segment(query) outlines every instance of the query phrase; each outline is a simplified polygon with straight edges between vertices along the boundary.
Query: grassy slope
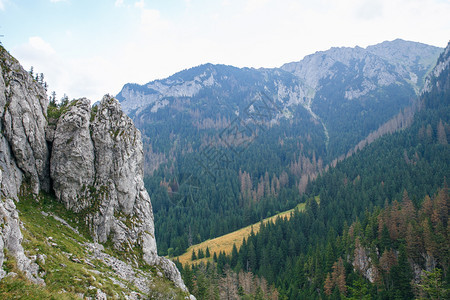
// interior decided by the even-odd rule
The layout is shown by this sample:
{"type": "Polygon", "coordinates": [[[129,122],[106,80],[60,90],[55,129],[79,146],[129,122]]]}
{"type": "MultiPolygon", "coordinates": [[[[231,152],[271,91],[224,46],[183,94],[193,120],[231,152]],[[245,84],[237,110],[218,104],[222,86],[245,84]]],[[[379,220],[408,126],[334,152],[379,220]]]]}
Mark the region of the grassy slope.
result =
{"type": "MultiPolygon", "coordinates": [[[[185,253],[179,256],[173,258],[173,260],[179,260],[183,265],[187,263],[191,264],[194,262],[191,259],[193,249],[197,253],[200,248],[205,253],[208,246],[211,256],[212,257],[208,258],[198,259],[194,261],[195,264],[202,262],[202,260],[205,264],[208,260],[212,261],[213,254],[215,251],[218,255],[221,251],[230,254],[232,250],[234,243],[238,249],[239,249],[242,244],[243,238],[247,238],[251,233],[253,229],[254,234],[255,233],[259,232],[261,222],[242,228],[238,230],[222,236],[209,240],[203,242],[189,247],[185,253]]],[[[271,222],[275,222],[276,218],[290,218],[292,212],[295,210],[293,209],[283,212],[269,218],[263,220],[264,223],[271,222]]],[[[294,209],[298,209],[299,211],[303,211],[305,207],[305,203],[301,203],[294,209]]]]}
{"type": "MultiPolygon", "coordinates": [[[[30,283],[15,265],[14,259],[6,254],[8,258],[3,268],[19,274],[15,277],[8,277],[0,281],[0,299],[80,299],[79,295],[95,297],[98,289],[107,294],[108,298],[122,298],[134,291],[140,293],[136,287],[118,277],[112,269],[101,261],[89,259],[89,252],[83,244],[91,241],[87,234],[78,234],[54,218],[51,214],[61,217],[69,223],[72,227],[76,227],[76,215],[65,209],[61,204],[56,202],[52,197],[41,195],[39,202],[29,195],[21,197],[20,201],[16,204],[19,211],[19,216],[24,226],[21,230],[24,237],[22,245],[28,257],[39,254],[46,254],[45,262],[38,260],[40,276],[45,280],[46,286],[38,286],[30,283]]],[[[151,284],[154,288],[155,296],[149,295],[151,299],[166,295],[184,298],[171,282],[155,275],[156,269],[150,267],[151,284]]],[[[118,253],[110,249],[104,249],[107,253],[117,257],[118,253]]],[[[82,233],[84,228],[78,228],[82,233]]]]}

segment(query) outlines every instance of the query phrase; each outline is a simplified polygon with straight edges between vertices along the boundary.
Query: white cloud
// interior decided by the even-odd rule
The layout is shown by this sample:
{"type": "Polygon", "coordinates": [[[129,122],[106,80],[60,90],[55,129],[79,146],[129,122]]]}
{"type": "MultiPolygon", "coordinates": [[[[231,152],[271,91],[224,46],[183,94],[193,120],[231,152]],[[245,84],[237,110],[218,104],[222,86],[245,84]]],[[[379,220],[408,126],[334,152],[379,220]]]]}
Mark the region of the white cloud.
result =
{"type": "Polygon", "coordinates": [[[51,55],[55,54],[55,51],[50,44],[44,41],[41,37],[36,36],[34,37],[30,37],[29,40],[29,45],[36,51],[40,52],[45,55],[51,55]]]}
{"type": "Polygon", "coordinates": [[[134,6],[138,8],[144,9],[143,8],[145,7],[145,3],[144,0],[140,0],[139,2],[135,2],[134,6]]]}
{"type": "Polygon", "coordinates": [[[5,1],[4,0],[0,0],[0,10],[5,10],[5,1]]]}
{"type": "Polygon", "coordinates": [[[123,6],[124,2],[124,0],[116,0],[115,2],[115,6],[118,7],[119,7],[123,6]]]}
{"type": "Polygon", "coordinates": [[[364,20],[369,20],[374,18],[381,17],[383,13],[383,4],[381,1],[369,0],[364,0],[366,1],[362,1],[362,2],[356,10],[356,17],[364,20]]]}
{"type": "Polygon", "coordinates": [[[50,0],[50,2],[55,3],[60,2],[64,2],[68,0],[50,0]]]}
{"type": "Polygon", "coordinates": [[[35,72],[44,74],[46,80],[49,85],[49,93],[54,90],[57,94],[57,98],[61,98],[64,94],[68,95],[70,99],[75,98],[87,97],[92,101],[100,100],[102,96],[107,93],[117,92],[117,86],[123,83],[115,80],[114,75],[117,71],[114,66],[111,60],[96,56],[92,57],[76,58],[64,57],[58,54],[49,43],[45,41],[40,37],[30,37],[28,42],[12,49],[11,53],[19,60],[27,71],[33,65],[35,72]]]}
{"type": "Polygon", "coordinates": [[[162,22],[161,21],[160,13],[158,10],[152,9],[143,9],[141,13],[141,23],[142,25],[147,27],[148,26],[152,27],[162,22]]]}
{"type": "Polygon", "coordinates": [[[268,2],[268,0],[247,0],[245,7],[247,11],[255,11],[264,7],[268,2]]]}

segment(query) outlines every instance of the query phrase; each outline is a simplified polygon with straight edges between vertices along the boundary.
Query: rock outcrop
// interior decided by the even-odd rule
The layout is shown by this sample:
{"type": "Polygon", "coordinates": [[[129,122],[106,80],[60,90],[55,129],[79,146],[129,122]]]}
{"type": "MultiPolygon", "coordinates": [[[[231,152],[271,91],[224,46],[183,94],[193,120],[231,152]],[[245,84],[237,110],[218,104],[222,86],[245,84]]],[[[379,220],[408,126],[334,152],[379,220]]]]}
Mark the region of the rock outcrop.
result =
{"type": "Polygon", "coordinates": [[[92,110],[89,100],[85,99],[74,100],[59,110],[60,116],[49,127],[47,119],[48,101],[43,87],[39,84],[0,45],[0,122],[0,275],[0,279],[7,275],[1,268],[5,259],[4,249],[17,260],[17,267],[36,283],[45,283],[37,276],[38,266],[25,256],[21,243],[23,238],[20,229],[19,215],[14,202],[19,200],[19,191],[23,183],[30,186],[33,194],[37,195],[41,190],[55,193],[56,198],[62,202],[66,208],[78,214],[80,219],[87,224],[94,241],[102,243],[111,242],[114,248],[128,254],[128,260],[138,266],[141,261],[156,266],[182,290],[187,291],[180,274],[173,262],[158,256],[154,231],[154,223],[151,202],[143,182],[143,148],[140,134],[129,117],[123,112],[118,101],[112,97],[106,95],[99,105],[92,110]]]}
{"type": "Polygon", "coordinates": [[[151,202],[143,182],[143,148],[140,132],[136,129],[131,120],[121,109],[117,99],[106,95],[93,112],[88,99],[73,100],[59,118],[53,134],[51,160],[51,176],[56,196],[65,204],[66,208],[81,214],[85,220],[95,241],[102,243],[110,241],[117,250],[133,253],[135,261],[141,257],[147,264],[160,266],[167,277],[183,290],[187,290],[176,267],[172,262],[158,256],[156,242],[154,235],[154,223],[151,202]]]}
{"type": "Polygon", "coordinates": [[[142,167],[143,161],[142,143],[140,133],[134,126],[130,118],[123,113],[117,100],[109,96],[105,96],[97,108],[98,110],[93,117],[91,123],[91,107],[88,99],[80,99],[69,104],[66,112],[59,118],[52,143],[51,176],[56,197],[64,203],[67,208],[76,212],[83,212],[95,240],[101,243],[105,242],[110,238],[116,248],[120,250],[133,249],[137,244],[142,249],[144,261],[153,265],[157,259],[152,208],[149,196],[144,187],[142,167]]]}
{"type": "Polygon", "coordinates": [[[439,91],[442,91],[450,87],[450,79],[448,76],[448,72],[446,73],[443,71],[448,70],[450,63],[450,40],[448,45],[438,59],[436,65],[427,77],[425,81],[425,85],[422,93],[430,92],[433,88],[439,91]],[[445,78],[445,73],[447,75],[445,78]],[[440,78],[440,80],[436,79],[440,78]]]}
{"type": "MultiPolygon", "coordinates": [[[[24,272],[27,277],[33,282],[39,284],[45,284],[44,280],[38,276],[39,266],[27,257],[21,244],[23,239],[20,229],[20,222],[17,210],[13,200],[9,198],[0,202],[0,266],[3,265],[5,258],[5,252],[15,259],[18,269],[24,272]]],[[[3,269],[0,269],[0,279],[7,275],[3,269]]]]}
{"type": "Polygon", "coordinates": [[[93,185],[94,181],[94,152],[93,145],[90,134],[90,119],[91,109],[89,100],[85,99],[81,99],[71,103],[67,112],[60,117],[55,131],[52,135],[54,139],[49,139],[52,143],[52,150],[50,174],[53,179],[53,187],[56,197],[62,201],[68,209],[78,212],[88,207],[90,203],[87,188],[93,185]]]}
{"type": "MultiPolygon", "coordinates": [[[[44,284],[43,280],[37,276],[38,266],[25,256],[21,243],[23,238],[20,229],[19,215],[14,202],[18,197],[19,190],[24,180],[28,181],[36,193],[41,189],[48,190],[50,181],[48,176],[49,154],[45,138],[46,118],[45,120],[46,102],[45,91],[37,85],[33,81],[16,60],[12,57],[0,46],[0,178],[0,267],[3,265],[6,253],[16,260],[18,269],[26,274],[29,279],[36,283],[44,284]]],[[[0,268],[0,279],[7,275],[5,271],[0,268]]]]}
{"type": "Polygon", "coordinates": [[[89,227],[94,240],[105,244],[109,239],[117,250],[134,253],[134,259],[141,257],[147,264],[160,266],[166,276],[182,289],[186,289],[179,272],[172,262],[158,256],[156,242],[154,235],[154,223],[151,202],[143,182],[143,148],[140,132],[136,129],[131,120],[121,109],[117,99],[106,95],[93,112],[88,99],[73,100],[58,120],[52,141],[51,176],[56,196],[65,204],[66,208],[83,215],[89,227]]]}
{"type": "Polygon", "coordinates": [[[33,79],[20,65],[17,61],[13,58],[2,48],[1,53],[2,82],[0,86],[2,90],[0,101],[0,112],[2,116],[2,134],[8,141],[12,154],[17,165],[22,171],[26,178],[30,182],[34,192],[38,193],[40,189],[48,191],[50,186],[48,174],[49,162],[49,153],[45,137],[45,129],[47,125],[46,114],[48,101],[44,89],[39,85],[35,83],[33,79]]]}

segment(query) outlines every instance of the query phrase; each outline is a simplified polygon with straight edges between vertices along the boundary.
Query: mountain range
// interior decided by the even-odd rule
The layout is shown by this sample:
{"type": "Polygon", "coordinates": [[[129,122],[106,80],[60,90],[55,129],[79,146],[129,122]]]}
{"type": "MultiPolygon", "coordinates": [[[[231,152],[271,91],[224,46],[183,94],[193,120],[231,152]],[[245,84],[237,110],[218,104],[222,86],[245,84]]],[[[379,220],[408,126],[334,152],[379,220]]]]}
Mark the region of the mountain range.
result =
{"type": "Polygon", "coordinates": [[[252,223],[281,211],[295,207],[309,182],[326,169],[384,134],[403,128],[411,123],[414,113],[418,108],[416,100],[425,85],[426,76],[434,66],[442,48],[398,39],[363,48],[334,48],[309,55],[298,62],[287,63],[279,68],[268,69],[238,68],[231,66],[207,64],[179,72],[165,79],[152,81],[144,85],[126,84],[117,96],[123,108],[143,134],[144,145],[146,186],[150,191],[155,211],[156,233],[162,255],[171,247],[178,255],[191,244],[221,235],[252,223]],[[179,208],[192,210],[194,216],[211,216],[204,218],[186,221],[179,208]],[[169,225],[176,220],[184,224],[177,227],[169,225]]]}
{"type": "Polygon", "coordinates": [[[251,102],[258,93],[264,93],[278,105],[279,110],[273,119],[288,118],[298,109],[306,109],[314,120],[322,124],[324,134],[329,136],[329,148],[326,155],[330,159],[343,154],[383,123],[410,104],[423,88],[425,77],[434,65],[438,56],[444,49],[419,43],[398,40],[386,42],[364,48],[334,48],[309,55],[300,61],[285,64],[279,68],[269,69],[236,68],[231,66],[206,64],[179,72],[166,79],[153,81],[144,85],[126,84],[117,96],[125,112],[132,116],[140,128],[140,122],[147,124],[162,109],[177,114],[177,105],[189,110],[199,109],[201,115],[197,117],[200,122],[209,118],[229,117],[242,111],[247,103],[251,102]]]}

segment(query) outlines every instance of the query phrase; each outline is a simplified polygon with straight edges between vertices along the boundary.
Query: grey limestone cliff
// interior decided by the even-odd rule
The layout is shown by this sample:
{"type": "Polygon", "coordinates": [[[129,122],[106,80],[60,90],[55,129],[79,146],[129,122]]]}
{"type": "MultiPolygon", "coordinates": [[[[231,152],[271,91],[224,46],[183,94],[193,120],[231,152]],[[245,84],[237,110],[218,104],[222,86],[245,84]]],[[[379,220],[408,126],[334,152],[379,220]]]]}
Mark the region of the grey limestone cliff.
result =
{"type": "Polygon", "coordinates": [[[153,215],[150,199],[143,182],[143,148],[140,134],[129,117],[123,112],[117,100],[107,95],[96,108],[92,109],[89,101],[85,98],[73,101],[61,108],[59,117],[48,124],[47,111],[48,101],[43,87],[34,80],[7,51],[0,47],[1,74],[0,79],[0,270],[0,279],[8,275],[1,268],[5,259],[4,249],[16,259],[18,268],[36,283],[45,283],[37,276],[38,266],[24,254],[19,216],[14,201],[19,201],[19,192],[24,183],[31,187],[32,193],[36,195],[41,191],[54,192],[57,199],[64,204],[66,208],[78,214],[79,219],[87,225],[94,241],[100,243],[111,242],[114,248],[127,254],[129,261],[138,266],[142,262],[159,267],[165,275],[183,290],[187,290],[174,263],[157,255],[153,215]]]}
{"type": "Polygon", "coordinates": [[[423,81],[427,72],[434,66],[435,60],[443,49],[423,44],[399,39],[392,41],[386,41],[382,43],[364,48],[359,47],[351,48],[332,48],[326,51],[321,51],[307,56],[301,61],[284,64],[281,68],[292,73],[304,81],[315,90],[320,89],[322,80],[335,76],[336,70],[339,66],[343,66],[351,72],[355,72],[362,80],[359,86],[353,87],[349,87],[345,94],[345,98],[350,100],[358,98],[381,86],[387,86],[395,84],[402,80],[406,80],[415,90],[417,94],[423,86],[423,81]]]}
{"type": "Polygon", "coordinates": [[[89,99],[80,99],[72,104],[69,108],[67,112],[60,117],[56,130],[50,135],[54,138],[49,138],[52,143],[52,150],[50,174],[53,179],[53,188],[57,198],[61,200],[68,209],[78,212],[90,205],[86,189],[87,186],[92,186],[94,181],[94,152],[93,145],[91,141],[89,121],[91,110],[89,99]]]}
{"type": "Polygon", "coordinates": [[[440,82],[435,78],[440,78],[444,72],[444,70],[448,70],[450,63],[450,40],[447,46],[441,54],[437,61],[436,65],[427,77],[425,81],[425,85],[422,93],[429,92],[434,88],[437,90],[441,91],[445,89],[450,87],[450,78],[441,78],[440,82]]]}
{"type": "Polygon", "coordinates": [[[105,96],[93,112],[88,99],[81,99],[72,101],[57,122],[52,141],[51,176],[55,193],[68,209],[81,214],[88,225],[94,240],[103,243],[110,241],[117,250],[133,253],[135,261],[140,255],[147,264],[160,266],[167,277],[176,283],[181,289],[186,290],[179,272],[173,263],[158,256],[154,231],[154,223],[151,202],[143,182],[143,147],[140,133],[129,118],[122,110],[117,100],[109,96],[105,96]]]}
{"type": "Polygon", "coordinates": [[[50,182],[48,177],[49,157],[49,153],[45,137],[47,98],[44,89],[39,85],[34,83],[32,78],[20,65],[17,61],[13,58],[1,47],[1,66],[3,75],[1,80],[0,87],[2,91],[0,98],[0,113],[2,117],[2,135],[8,142],[11,153],[16,163],[32,186],[34,192],[36,193],[41,189],[48,191],[50,182]]]}
{"type": "Polygon", "coordinates": [[[139,245],[143,250],[145,261],[153,264],[156,256],[156,243],[154,237],[153,215],[150,199],[144,187],[142,171],[143,157],[142,145],[140,133],[134,126],[130,119],[122,111],[117,100],[106,95],[98,106],[98,110],[91,123],[91,109],[89,100],[82,99],[71,102],[68,106],[67,110],[59,119],[54,133],[51,164],[51,175],[56,196],[64,203],[67,208],[76,212],[83,212],[94,238],[103,244],[110,238],[116,248],[120,250],[130,249],[135,245],[139,245]]]}
{"type": "MultiPolygon", "coordinates": [[[[48,176],[49,154],[45,138],[45,129],[46,121],[45,117],[46,103],[45,91],[41,87],[37,86],[16,60],[9,55],[4,49],[0,46],[0,177],[0,267],[4,264],[5,252],[16,259],[18,269],[24,272],[32,282],[43,284],[43,280],[37,276],[38,266],[26,257],[21,243],[23,238],[20,229],[19,215],[13,200],[18,200],[18,194],[23,181],[28,181],[36,193],[41,189],[48,190],[50,181],[48,176]]],[[[7,275],[4,270],[0,268],[0,279],[7,275]]]]}

